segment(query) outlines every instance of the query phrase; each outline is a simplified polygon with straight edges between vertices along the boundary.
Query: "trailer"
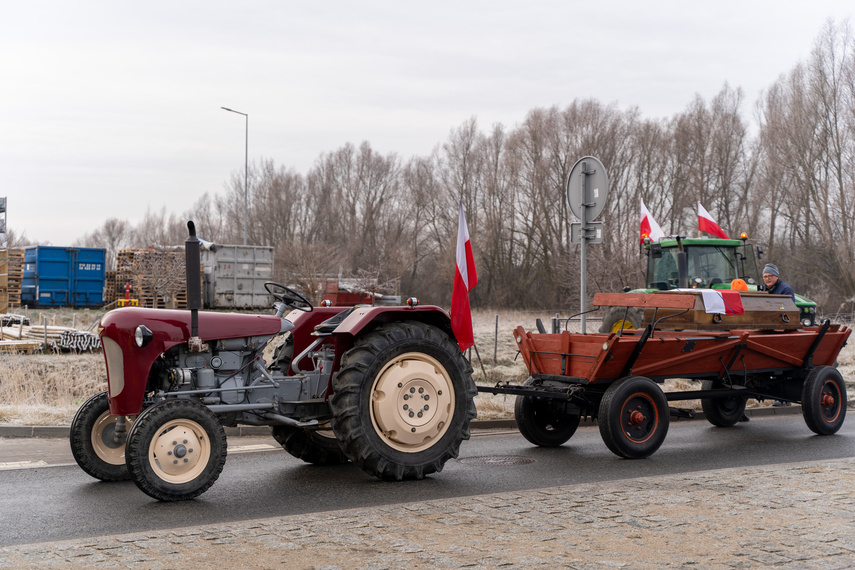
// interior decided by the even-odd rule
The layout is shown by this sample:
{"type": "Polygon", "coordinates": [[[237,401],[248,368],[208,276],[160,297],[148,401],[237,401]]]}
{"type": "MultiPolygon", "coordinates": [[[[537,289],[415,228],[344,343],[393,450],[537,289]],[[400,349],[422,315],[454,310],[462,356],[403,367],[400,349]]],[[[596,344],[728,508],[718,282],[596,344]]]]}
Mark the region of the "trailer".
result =
{"type": "Polygon", "coordinates": [[[790,297],[757,292],[680,290],[664,293],[597,293],[592,301],[599,308],[642,309],[645,324],[642,329],[590,334],[562,331],[547,333],[540,323],[535,334],[517,326],[513,334],[531,377],[521,386],[506,383],[478,387],[480,392],[517,395],[515,417],[523,437],[538,446],[559,446],[571,438],[583,417],[596,417],[603,440],[613,453],[624,458],[650,457],[664,442],[671,416],[690,416],[693,412],[669,406],[670,402],[700,399],[707,421],[719,427],[732,427],[743,417],[747,399],[800,402],[807,428],[820,435],[836,434],[844,422],[847,407],[846,384],[835,366],[837,356],[852,332],[848,327],[826,321],[820,326],[801,328],[798,309],[790,297]],[[660,386],[669,377],[701,380],[701,389],[665,393],[660,386]]]}

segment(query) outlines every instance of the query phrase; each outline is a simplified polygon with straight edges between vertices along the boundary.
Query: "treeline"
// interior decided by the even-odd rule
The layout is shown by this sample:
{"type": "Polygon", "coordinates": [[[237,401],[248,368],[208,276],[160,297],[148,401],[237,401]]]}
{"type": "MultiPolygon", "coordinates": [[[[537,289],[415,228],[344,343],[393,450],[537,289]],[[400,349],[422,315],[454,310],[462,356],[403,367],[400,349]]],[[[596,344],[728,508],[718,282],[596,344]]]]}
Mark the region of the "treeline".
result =
{"type": "MultiPolygon", "coordinates": [[[[574,310],[579,304],[579,246],[570,243],[570,222],[575,220],[567,205],[565,185],[568,172],[580,157],[593,154],[607,166],[611,192],[605,214],[605,243],[588,247],[588,291],[619,291],[624,285],[643,286],[645,267],[638,248],[640,199],[668,234],[696,235],[698,200],[732,237],[744,230],[765,249],[764,261],[775,262],[795,290],[817,300],[825,313],[852,312],[855,290],[855,47],[848,25],[827,23],[808,58],[772,84],[754,105],[751,124],[745,118],[747,102],[741,89],[726,85],[709,101],[697,96],[683,111],[668,119],[646,119],[637,108],[624,109],[594,100],[576,100],[565,107],[535,108],[513,129],[500,124],[485,129],[473,118],[454,128],[431,155],[408,158],[376,152],[367,141],[322,154],[305,175],[267,158],[250,165],[248,244],[274,245],[278,280],[297,284],[308,275],[369,273],[397,283],[400,294],[447,306],[451,297],[457,230],[457,198],[463,199],[480,282],[471,295],[473,306],[574,310]]],[[[195,219],[200,236],[219,243],[243,243],[244,169],[235,173],[221,194],[201,197],[192,210],[181,215],[151,213],[133,230],[113,219],[80,243],[110,248],[137,245],[182,243],[186,237],[185,219],[195,219]]]]}

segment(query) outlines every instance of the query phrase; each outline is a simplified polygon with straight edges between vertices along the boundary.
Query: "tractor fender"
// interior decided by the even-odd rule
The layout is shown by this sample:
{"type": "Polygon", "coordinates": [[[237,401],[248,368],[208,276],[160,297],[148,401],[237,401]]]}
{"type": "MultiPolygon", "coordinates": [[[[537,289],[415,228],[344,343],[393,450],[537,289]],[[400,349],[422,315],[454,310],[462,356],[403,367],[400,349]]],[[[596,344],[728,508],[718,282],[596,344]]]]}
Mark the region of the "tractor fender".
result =
{"type": "Polygon", "coordinates": [[[365,331],[370,330],[381,324],[398,321],[418,321],[435,326],[447,334],[453,339],[455,338],[451,328],[449,315],[441,308],[437,306],[426,305],[413,307],[399,306],[374,306],[358,307],[344,319],[338,327],[333,331],[334,335],[348,334],[354,337],[365,331]]]}

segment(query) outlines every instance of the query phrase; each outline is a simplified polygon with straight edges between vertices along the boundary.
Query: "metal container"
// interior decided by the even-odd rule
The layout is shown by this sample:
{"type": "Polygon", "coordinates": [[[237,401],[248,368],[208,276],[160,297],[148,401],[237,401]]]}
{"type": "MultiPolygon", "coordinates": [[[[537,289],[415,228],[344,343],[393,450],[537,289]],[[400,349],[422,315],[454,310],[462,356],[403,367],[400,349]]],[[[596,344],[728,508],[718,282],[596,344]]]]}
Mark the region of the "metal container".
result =
{"type": "Polygon", "coordinates": [[[106,250],[102,248],[87,248],[44,246],[32,246],[25,249],[23,280],[21,295],[22,304],[34,307],[94,307],[103,305],[103,292],[105,280],[105,260],[106,250]]]}
{"type": "Polygon", "coordinates": [[[271,280],[273,273],[273,246],[213,245],[204,244],[201,254],[201,262],[203,270],[203,301],[205,308],[269,308],[274,301],[264,287],[264,283],[271,280]]]}

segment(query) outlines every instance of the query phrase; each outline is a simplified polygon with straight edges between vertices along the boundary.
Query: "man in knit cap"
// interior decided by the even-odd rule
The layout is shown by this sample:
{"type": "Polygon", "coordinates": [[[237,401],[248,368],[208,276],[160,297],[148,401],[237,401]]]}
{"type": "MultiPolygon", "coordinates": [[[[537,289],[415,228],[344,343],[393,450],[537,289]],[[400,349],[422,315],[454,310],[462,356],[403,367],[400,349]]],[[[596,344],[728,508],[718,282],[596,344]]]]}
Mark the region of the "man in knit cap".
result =
{"type": "Polygon", "coordinates": [[[779,275],[779,271],[776,265],[770,263],[765,265],[763,272],[763,280],[767,291],[771,294],[790,295],[795,302],[794,291],[790,285],[780,279],[779,275]]]}

